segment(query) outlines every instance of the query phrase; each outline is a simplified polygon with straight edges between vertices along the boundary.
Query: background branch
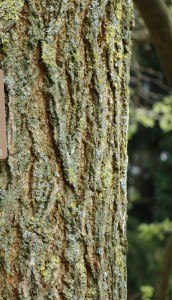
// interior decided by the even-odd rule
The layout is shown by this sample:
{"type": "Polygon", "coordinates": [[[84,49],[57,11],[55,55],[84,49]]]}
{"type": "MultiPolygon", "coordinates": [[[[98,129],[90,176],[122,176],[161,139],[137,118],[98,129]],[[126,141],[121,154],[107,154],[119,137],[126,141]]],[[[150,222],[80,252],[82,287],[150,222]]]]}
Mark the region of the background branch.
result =
{"type": "Polygon", "coordinates": [[[163,68],[167,78],[168,83],[172,88],[172,19],[168,9],[164,1],[162,0],[133,0],[139,10],[142,17],[150,33],[158,54],[163,68]]]}

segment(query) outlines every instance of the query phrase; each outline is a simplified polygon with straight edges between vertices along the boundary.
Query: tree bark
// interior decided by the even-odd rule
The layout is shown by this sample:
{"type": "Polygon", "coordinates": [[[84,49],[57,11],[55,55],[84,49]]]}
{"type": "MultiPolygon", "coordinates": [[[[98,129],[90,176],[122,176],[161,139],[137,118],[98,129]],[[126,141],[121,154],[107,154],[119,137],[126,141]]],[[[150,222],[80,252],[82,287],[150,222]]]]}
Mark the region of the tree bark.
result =
{"type": "Polygon", "coordinates": [[[172,236],[171,234],[169,238],[168,238],[164,253],[161,269],[160,274],[158,285],[156,293],[156,299],[159,300],[166,300],[168,299],[168,295],[169,283],[170,275],[172,264],[172,236]]]}
{"type": "Polygon", "coordinates": [[[9,152],[7,160],[0,161],[0,300],[99,299],[107,299],[126,300],[126,253],[127,249],[126,234],[127,205],[126,192],[128,103],[128,77],[130,61],[130,32],[133,24],[132,5],[129,0],[77,0],[50,0],[9,1],[5,0],[0,2],[1,32],[0,65],[4,72],[5,80],[8,147],[9,152]]]}

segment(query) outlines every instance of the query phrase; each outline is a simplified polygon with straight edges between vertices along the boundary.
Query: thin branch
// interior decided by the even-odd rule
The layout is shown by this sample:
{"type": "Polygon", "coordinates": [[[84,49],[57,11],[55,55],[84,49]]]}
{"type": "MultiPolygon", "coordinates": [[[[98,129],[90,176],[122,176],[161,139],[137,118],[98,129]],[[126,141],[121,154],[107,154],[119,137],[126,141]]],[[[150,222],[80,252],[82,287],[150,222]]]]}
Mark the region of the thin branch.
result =
{"type": "MultiPolygon", "coordinates": [[[[141,74],[140,77],[140,79],[145,81],[146,82],[151,83],[158,86],[159,87],[161,87],[165,92],[169,92],[170,90],[170,88],[160,80],[152,77],[141,74]]],[[[131,81],[133,82],[137,82],[137,80],[135,76],[130,76],[131,81]]]]}
{"type": "Polygon", "coordinates": [[[133,41],[145,44],[146,43],[150,43],[151,39],[150,38],[149,31],[145,29],[138,29],[140,30],[136,30],[132,32],[132,41],[133,41]]]}
{"type": "Polygon", "coordinates": [[[139,65],[140,70],[147,73],[147,74],[160,78],[162,80],[164,76],[163,77],[163,73],[157,71],[152,69],[153,68],[146,67],[139,65]]]}

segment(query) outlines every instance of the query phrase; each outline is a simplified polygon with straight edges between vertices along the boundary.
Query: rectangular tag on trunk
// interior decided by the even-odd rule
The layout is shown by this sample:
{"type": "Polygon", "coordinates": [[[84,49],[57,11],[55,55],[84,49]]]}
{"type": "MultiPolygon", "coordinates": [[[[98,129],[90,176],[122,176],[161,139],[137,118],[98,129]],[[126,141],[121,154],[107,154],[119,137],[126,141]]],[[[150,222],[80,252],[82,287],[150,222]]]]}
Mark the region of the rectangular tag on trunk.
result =
{"type": "Polygon", "coordinates": [[[5,104],[4,87],[3,76],[3,72],[4,71],[0,70],[0,159],[4,159],[7,158],[7,145],[6,128],[6,123],[5,108],[5,104]]]}

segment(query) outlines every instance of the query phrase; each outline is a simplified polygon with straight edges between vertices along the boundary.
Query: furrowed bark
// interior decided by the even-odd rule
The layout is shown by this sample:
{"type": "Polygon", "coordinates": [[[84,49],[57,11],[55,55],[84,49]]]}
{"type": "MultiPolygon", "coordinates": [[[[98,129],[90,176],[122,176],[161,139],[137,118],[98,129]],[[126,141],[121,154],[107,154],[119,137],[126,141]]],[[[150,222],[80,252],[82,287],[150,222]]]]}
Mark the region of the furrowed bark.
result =
{"type": "Polygon", "coordinates": [[[132,26],[132,4],[128,0],[108,1],[89,0],[75,1],[68,0],[62,1],[53,0],[7,1],[1,1],[0,8],[1,22],[0,26],[1,34],[0,63],[5,75],[8,147],[9,155],[7,161],[0,161],[0,207],[1,211],[0,228],[0,300],[85,299],[126,299],[126,253],[127,249],[126,234],[127,205],[126,192],[128,101],[128,77],[130,61],[130,33],[132,26]]]}

